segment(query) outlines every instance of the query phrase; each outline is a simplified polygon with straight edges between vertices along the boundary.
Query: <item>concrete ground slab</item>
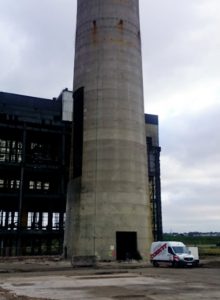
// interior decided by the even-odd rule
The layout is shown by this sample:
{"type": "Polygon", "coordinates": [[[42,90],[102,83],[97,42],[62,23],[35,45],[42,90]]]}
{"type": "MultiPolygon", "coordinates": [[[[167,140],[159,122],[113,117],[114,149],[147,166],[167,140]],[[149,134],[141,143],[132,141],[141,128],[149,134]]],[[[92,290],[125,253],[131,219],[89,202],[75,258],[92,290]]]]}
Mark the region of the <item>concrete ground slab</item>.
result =
{"type": "MultiPolygon", "coordinates": [[[[66,300],[88,300],[111,300],[109,299],[118,300],[162,300],[192,300],[213,300],[220,299],[220,287],[219,283],[220,273],[220,268],[219,261],[212,261],[199,268],[172,268],[168,267],[154,268],[149,265],[127,264],[111,264],[103,265],[93,269],[73,269],[68,266],[66,262],[57,264],[48,263],[49,268],[47,271],[43,263],[41,271],[39,266],[31,271],[33,263],[28,264],[29,269],[22,269],[22,265],[16,264],[16,268],[11,266],[11,272],[5,272],[0,274],[0,300],[18,299],[21,300],[43,299],[66,300]]],[[[0,268],[4,269],[0,263],[0,268]]]]}
{"type": "Polygon", "coordinates": [[[9,290],[17,295],[24,295],[29,297],[33,297],[45,299],[61,299],[70,300],[81,299],[85,300],[90,299],[98,299],[102,300],[127,298],[126,297],[133,299],[137,297],[140,298],[145,296],[144,288],[154,286],[159,284],[165,286],[171,283],[171,281],[167,279],[157,279],[150,277],[138,276],[135,274],[120,274],[120,276],[116,275],[111,275],[73,276],[41,276],[25,278],[19,278],[17,277],[11,278],[0,286],[4,289],[9,290]]]}

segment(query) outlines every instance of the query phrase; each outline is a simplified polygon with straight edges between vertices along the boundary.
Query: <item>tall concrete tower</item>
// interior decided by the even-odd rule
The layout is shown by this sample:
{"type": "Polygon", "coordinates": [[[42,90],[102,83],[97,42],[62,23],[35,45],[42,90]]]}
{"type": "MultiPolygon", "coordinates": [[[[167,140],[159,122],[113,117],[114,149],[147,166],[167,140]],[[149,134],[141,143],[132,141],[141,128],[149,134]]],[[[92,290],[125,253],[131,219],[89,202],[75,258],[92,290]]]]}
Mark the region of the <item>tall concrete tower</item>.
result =
{"type": "Polygon", "coordinates": [[[74,79],[74,97],[72,169],[67,202],[67,216],[64,246],[67,256],[76,256],[86,257],[94,255],[102,260],[126,259],[127,257],[147,259],[150,243],[152,238],[151,223],[151,215],[148,191],[146,146],[143,95],[141,43],[139,17],[139,0],[78,0],[74,79]]]}

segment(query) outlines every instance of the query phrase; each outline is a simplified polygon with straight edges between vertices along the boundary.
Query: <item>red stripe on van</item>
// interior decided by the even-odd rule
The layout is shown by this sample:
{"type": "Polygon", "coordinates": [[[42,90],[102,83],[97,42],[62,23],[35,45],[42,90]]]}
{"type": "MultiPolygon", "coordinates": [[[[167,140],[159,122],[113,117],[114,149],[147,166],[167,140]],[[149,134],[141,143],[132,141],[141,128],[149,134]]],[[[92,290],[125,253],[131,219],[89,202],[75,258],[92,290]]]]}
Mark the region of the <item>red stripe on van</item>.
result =
{"type": "Polygon", "coordinates": [[[155,257],[161,253],[165,248],[166,250],[167,244],[166,243],[164,244],[153,253],[151,255],[151,259],[155,258],[155,257]]]}

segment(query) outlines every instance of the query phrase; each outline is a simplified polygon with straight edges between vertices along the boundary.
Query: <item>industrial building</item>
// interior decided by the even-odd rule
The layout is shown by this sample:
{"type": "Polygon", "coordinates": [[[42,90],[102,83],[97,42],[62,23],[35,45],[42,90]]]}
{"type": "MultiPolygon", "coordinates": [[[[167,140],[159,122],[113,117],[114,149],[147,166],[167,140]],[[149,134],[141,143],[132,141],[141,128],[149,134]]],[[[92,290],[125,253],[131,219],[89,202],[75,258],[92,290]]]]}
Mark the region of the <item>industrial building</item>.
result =
{"type": "Polygon", "coordinates": [[[161,192],[160,169],[160,153],[161,149],[159,143],[159,127],[158,116],[150,114],[145,114],[145,121],[146,137],[147,149],[148,171],[149,193],[150,200],[151,206],[152,231],[154,241],[158,241],[163,240],[162,212],[161,199],[161,192]]]}
{"type": "Polygon", "coordinates": [[[72,97],[66,90],[57,99],[49,100],[8,93],[0,92],[0,247],[1,255],[35,255],[61,253],[62,249],[65,215],[66,191],[68,178],[71,123],[69,119],[73,116],[67,111],[71,111],[72,97]]]}
{"type": "MultiPolygon", "coordinates": [[[[63,250],[67,188],[70,173],[74,171],[70,169],[70,157],[72,124],[75,132],[79,131],[76,125],[77,121],[72,123],[73,98],[71,92],[64,90],[59,97],[52,99],[45,99],[15,94],[0,92],[0,255],[41,255],[62,254],[63,250]]],[[[145,158],[148,162],[149,173],[148,181],[150,193],[152,232],[155,240],[162,239],[161,201],[160,194],[160,151],[158,135],[158,117],[154,115],[145,115],[146,138],[148,153],[145,158]]],[[[79,163],[82,149],[75,149],[79,163]]],[[[76,166],[75,175],[79,171],[76,166]]]]}
{"type": "MultiPolygon", "coordinates": [[[[73,261],[78,264],[89,259],[108,260],[123,260],[127,258],[149,260],[149,249],[154,236],[159,236],[158,233],[161,228],[161,223],[155,222],[161,210],[160,205],[156,204],[155,199],[159,196],[160,185],[158,181],[154,179],[154,174],[158,168],[158,161],[154,160],[160,154],[157,140],[149,137],[146,143],[146,133],[144,111],[141,40],[138,0],[115,1],[109,0],[77,0],[77,14],[73,92],[74,100],[74,126],[71,153],[70,179],[68,187],[64,246],[67,257],[73,257],[73,261]],[[147,146],[150,150],[149,161],[147,157],[147,146]],[[152,208],[154,212],[152,218],[152,208]]],[[[157,124],[150,124],[150,129],[157,124]]]]}

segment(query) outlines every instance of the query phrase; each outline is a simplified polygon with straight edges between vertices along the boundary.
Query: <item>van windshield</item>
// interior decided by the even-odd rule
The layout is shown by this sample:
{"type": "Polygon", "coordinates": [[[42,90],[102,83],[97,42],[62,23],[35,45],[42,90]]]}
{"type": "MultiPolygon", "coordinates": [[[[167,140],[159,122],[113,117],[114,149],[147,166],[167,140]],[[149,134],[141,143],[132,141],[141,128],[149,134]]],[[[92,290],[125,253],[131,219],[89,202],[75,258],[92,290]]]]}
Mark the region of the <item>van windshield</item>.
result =
{"type": "Polygon", "coordinates": [[[189,252],[187,248],[188,247],[176,246],[174,247],[172,247],[174,252],[177,254],[184,254],[184,253],[188,254],[189,252]]]}

